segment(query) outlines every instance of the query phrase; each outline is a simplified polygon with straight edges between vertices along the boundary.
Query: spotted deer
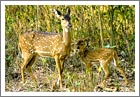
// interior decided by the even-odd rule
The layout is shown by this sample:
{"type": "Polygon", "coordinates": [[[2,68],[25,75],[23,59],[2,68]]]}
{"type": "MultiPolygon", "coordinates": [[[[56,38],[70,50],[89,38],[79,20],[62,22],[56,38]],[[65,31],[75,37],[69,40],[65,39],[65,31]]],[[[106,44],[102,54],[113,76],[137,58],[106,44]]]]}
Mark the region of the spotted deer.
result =
{"type": "Polygon", "coordinates": [[[70,33],[68,29],[71,27],[70,18],[70,10],[68,7],[66,14],[64,15],[62,15],[60,11],[56,10],[54,10],[55,15],[61,20],[61,24],[63,31],[63,35],[62,35],[58,33],[52,33],[36,32],[32,31],[23,33],[24,34],[19,35],[19,43],[18,45],[22,53],[23,62],[22,63],[20,66],[21,66],[21,70],[22,82],[24,82],[24,71],[27,67],[29,74],[33,81],[37,82],[35,77],[32,72],[32,66],[35,62],[37,56],[41,56],[48,57],[46,56],[53,57],[55,60],[56,64],[59,75],[58,82],[59,86],[62,87],[62,80],[63,64],[66,57],[67,56],[68,56],[70,52],[70,48],[71,38],[70,33]]]}
{"type": "Polygon", "coordinates": [[[101,85],[105,85],[104,84],[109,76],[109,72],[108,68],[109,64],[113,59],[114,61],[114,65],[115,65],[117,70],[121,73],[124,78],[125,82],[125,84],[128,84],[128,81],[124,72],[122,68],[119,66],[118,61],[118,56],[116,51],[112,49],[106,48],[97,48],[93,50],[88,50],[86,46],[87,46],[86,40],[79,40],[76,45],[76,49],[78,50],[78,53],[82,61],[85,63],[86,67],[86,71],[89,71],[91,76],[91,69],[92,63],[99,63],[101,67],[102,67],[105,74],[104,80],[101,83],[101,85]]]}

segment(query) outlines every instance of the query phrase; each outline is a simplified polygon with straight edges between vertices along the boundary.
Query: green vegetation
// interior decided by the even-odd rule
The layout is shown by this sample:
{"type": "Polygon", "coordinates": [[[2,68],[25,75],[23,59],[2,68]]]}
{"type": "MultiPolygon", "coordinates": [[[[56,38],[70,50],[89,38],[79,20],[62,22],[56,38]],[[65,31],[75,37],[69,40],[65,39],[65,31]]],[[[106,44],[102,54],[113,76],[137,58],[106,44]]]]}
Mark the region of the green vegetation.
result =
{"type": "MultiPolygon", "coordinates": [[[[60,22],[53,13],[53,9],[55,8],[59,10],[63,13],[65,13],[67,7],[69,7],[71,11],[71,20],[72,26],[71,30],[72,42],[73,45],[78,39],[87,38],[89,39],[89,45],[91,48],[102,47],[107,47],[116,49],[118,53],[120,61],[120,64],[124,69],[130,81],[131,86],[125,87],[123,86],[122,82],[113,71],[113,79],[114,83],[110,80],[109,84],[113,83],[114,87],[117,88],[116,91],[135,91],[134,89],[135,83],[134,85],[135,65],[135,6],[124,5],[100,6],[92,5],[94,6],[86,5],[81,6],[77,5],[70,6],[60,6],[36,5],[38,6],[32,5],[28,6],[24,5],[6,5],[5,10],[5,33],[6,37],[5,41],[6,41],[5,47],[6,53],[6,65],[5,63],[6,69],[6,91],[74,91],[72,92],[79,91],[77,92],[86,91],[97,91],[96,86],[103,78],[102,74],[98,75],[96,70],[93,71],[94,80],[93,78],[92,82],[86,75],[85,70],[85,66],[79,59],[76,55],[71,52],[71,56],[65,61],[65,69],[63,73],[64,77],[63,76],[65,90],[60,90],[52,86],[55,82],[57,78],[57,71],[55,68],[55,63],[54,59],[50,58],[39,58],[37,62],[33,66],[34,73],[38,80],[39,86],[35,86],[31,81],[31,77],[30,79],[26,71],[26,83],[24,84],[20,83],[21,80],[20,71],[21,55],[19,57],[18,44],[18,37],[20,34],[30,30],[46,32],[63,32],[61,27],[60,22]]],[[[75,47],[72,46],[72,52],[75,47]]],[[[108,91],[103,89],[102,89],[104,91],[108,91]]],[[[114,90],[109,90],[112,91],[114,90]]]]}

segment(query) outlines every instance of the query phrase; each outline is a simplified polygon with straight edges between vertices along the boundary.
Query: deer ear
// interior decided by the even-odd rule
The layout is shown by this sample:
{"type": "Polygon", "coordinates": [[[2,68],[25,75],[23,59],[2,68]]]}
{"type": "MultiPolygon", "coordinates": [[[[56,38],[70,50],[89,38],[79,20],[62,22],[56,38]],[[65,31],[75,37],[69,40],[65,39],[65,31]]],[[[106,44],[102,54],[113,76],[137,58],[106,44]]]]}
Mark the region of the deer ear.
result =
{"type": "Polygon", "coordinates": [[[67,11],[66,11],[69,16],[70,14],[70,10],[71,9],[67,8],[67,11]]]}
{"type": "Polygon", "coordinates": [[[61,16],[61,12],[55,9],[54,8],[54,12],[57,17],[60,17],[61,16]]]}
{"type": "Polygon", "coordinates": [[[76,44],[77,45],[79,45],[81,41],[82,40],[78,40],[76,44]]]}
{"type": "Polygon", "coordinates": [[[84,42],[82,39],[79,39],[77,43],[77,45],[79,45],[84,42]]]}
{"type": "Polygon", "coordinates": [[[86,38],[82,40],[85,42],[88,42],[88,39],[86,38]]]}
{"type": "Polygon", "coordinates": [[[88,38],[86,38],[81,41],[86,45],[88,45],[88,38]]]}
{"type": "Polygon", "coordinates": [[[89,38],[85,38],[84,40],[85,42],[89,42],[91,40],[89,38]]]}

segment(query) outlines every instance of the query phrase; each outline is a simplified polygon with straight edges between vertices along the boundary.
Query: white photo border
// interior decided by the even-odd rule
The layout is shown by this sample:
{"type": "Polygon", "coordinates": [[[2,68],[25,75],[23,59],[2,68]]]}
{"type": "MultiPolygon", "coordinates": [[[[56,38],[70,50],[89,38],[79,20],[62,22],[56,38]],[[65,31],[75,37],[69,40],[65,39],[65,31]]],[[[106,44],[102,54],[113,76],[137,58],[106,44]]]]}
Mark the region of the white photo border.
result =
{"type": "Polygon", "coordinates": [[[1,1],[1,96],[138,96],[139,94],[139,1],[1,1]],[[6,92],[5,89],[5,5],[135,5],[135,92],[6,92]]]}

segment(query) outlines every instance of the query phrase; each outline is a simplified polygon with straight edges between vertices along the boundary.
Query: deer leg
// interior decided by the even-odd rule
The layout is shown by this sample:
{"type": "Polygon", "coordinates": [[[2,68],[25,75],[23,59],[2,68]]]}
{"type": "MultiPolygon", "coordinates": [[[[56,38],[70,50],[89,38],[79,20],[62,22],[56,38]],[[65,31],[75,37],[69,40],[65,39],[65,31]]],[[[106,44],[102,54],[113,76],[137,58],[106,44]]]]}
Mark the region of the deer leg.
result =
{"type": "Polygon", "coordinates": [[[92,63],[88,62],[86,64],[86,73],[90,72],[91,70],[91,64],[92,63]]]}
{"type": "Polygon", "coordinates": [[[114,63],[116,67],[116,68],[121,74],[123,77],[125,81],[126,86],[128,83],[128,81],[125,74],[123,70],[120,66],[118,62],[118,57],[116,51],[114,54],[113,61],[114,59],[114,63]]]}
{"type": "Polygon", "coordinates": [[[117,70],[119,71],[124,78],[126,86],[128,83],[128,81],[124,72],[122,68],[118,65],[116,65],[117,70]]]}
{"type": "Polygon", "coordinates": [[[86,65],[86,74],[88,74],[88,75],[91,79],[92,80],[93,79],[92,72],[92,67],[90,66],[92,66],[90,62],[87,62],[86,65]]]}
{"type": "Polygon", "coordinates": [[[32,57],[32,56],[28,54],[24,55],[27,57],[24,57],[24,59],[21,65],[19,66],[21,66],[21,70],[22,82],[24,83],[25,82],[24,77],[24,71],[26,66],[29,62],[32,57]]]}
{"type": "Polygon", "coordinates": [[[63,72],[64,64],[64,59],[61,59],[60,62],[61,68],[61,72],[63,72]]]}
{"type": "Polygon", "coordinates": [[[24,83],[25,82],[24,73],[24,68],[25,70],[24,64],[26,64],[24,61],[23,64],[21,66],[21,70],[22,82],[24,83]]]}
{"type": "Polygon", "coordinates": [[[62,87],[62,71],[60,61],[58,54],[57,56],[56,54],[55,58],[57,69],[58,69],[59,77],[57,84],[60,84],[61,89],[62,87]]]}
{"type": "Polygon", "coordinates": [[[121,74],[123,77],[125,81],[126,86],[128,83],[128,81],[124,72],[122,68],[119,66],[118,61],[118,57],[116,53],[114,54],[114,58],[113,58],[116,68],[121,74]]]}
{"type": "Polygon", "coordinates": [[[104,84],[106,81],[109,75],[108,63],[107,65],[108,62],[101,62],[101,65],[104,71],[105,75],[104,79],[102,83],[104,86],[104,84]]]}
{"type": "Polygon", "coordinates": [[[28,64],[27,66],[26,66],[30,76],[35,83],[37,83],[36,79],[32,72],[32,65],[34,64],[36,57],[35,56],[33,57],[32,58],[28,64]]]}

